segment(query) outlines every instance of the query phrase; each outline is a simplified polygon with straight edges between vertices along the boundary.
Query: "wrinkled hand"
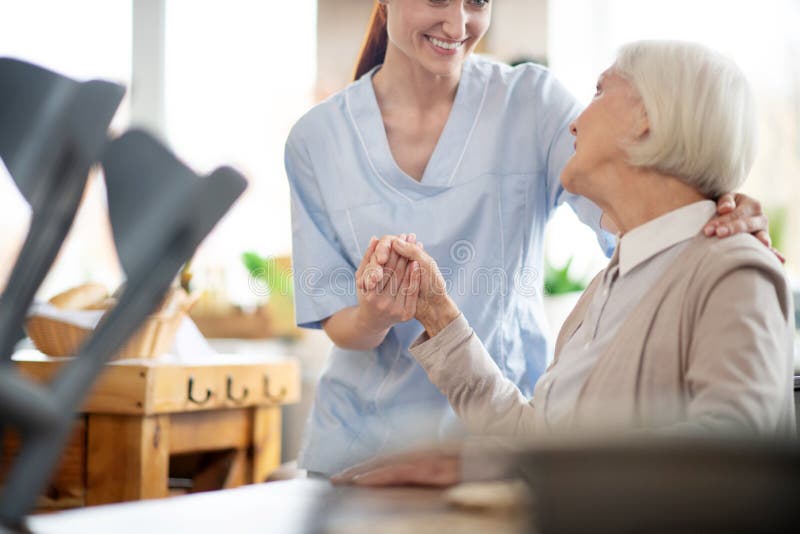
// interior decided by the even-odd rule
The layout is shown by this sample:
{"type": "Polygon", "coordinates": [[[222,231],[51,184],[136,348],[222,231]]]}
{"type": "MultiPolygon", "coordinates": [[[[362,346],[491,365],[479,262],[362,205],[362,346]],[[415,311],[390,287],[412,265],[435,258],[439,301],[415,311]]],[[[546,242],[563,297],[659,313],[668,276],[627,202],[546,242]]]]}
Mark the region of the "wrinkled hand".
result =
{"type": "Polygon", "coordinates": [[[779,251],[772,247],[771,240],[768,232],[769,224],[767,217],[763,212],[762,207],[758,201],[740,193],[728,193],[720,197],[717,203],[717,216],[704,227],[705,236],[716,236],[722,238],[739,233],[751,233],[773,252],[781,262],[785,263],[785,259],[779,251]]]}
{"type": "MultiPolygon", "coordinates": [[[[359,311],[365,324],[370,325],[376,331],[386,330],[395,324],[410,320],[415,317],[419,287],[419,267],[392,250],[389,254],[384,265],[380,263],[376,252],[380,242],[373,236],[356,273],[356,283],[359,305],[359,311]]],[[[403,235],[403,241],[409,239],[414,242],[416,237],[403,235]]]]}
{"type": "Polygon", "coordinates": [[[447,487],[461,483],[461,454],[456,450],[451,451],[427,450],[381,457],[359,464],[331,477],[331,483],[338,485],[350,484],[360,486],[412,486],[447,487]]]}
{"type": "Polygon", "coordinates": [[[446,283],[434,259],[424,251],[423,247],[412,243],[395,241],[392,248],[409,261],[419,264],[419,295],[416,306],[416,317],[424,326],[430,337],[434,337],[435,335],[459,316],[460,312],[455,304],[446,292],[446,283]]]}

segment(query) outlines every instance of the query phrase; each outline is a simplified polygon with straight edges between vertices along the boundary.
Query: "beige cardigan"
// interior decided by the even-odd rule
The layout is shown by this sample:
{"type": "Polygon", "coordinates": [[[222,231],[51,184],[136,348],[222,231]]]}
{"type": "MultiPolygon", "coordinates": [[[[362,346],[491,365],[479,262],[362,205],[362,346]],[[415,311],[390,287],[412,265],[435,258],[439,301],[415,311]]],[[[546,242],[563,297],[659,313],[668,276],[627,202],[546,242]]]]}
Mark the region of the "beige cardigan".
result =
{"type": "MultiPolygon", "coordinates": [[[[739,432],[763,434],[794,434],[793,371],[793,328],[791,295],[780,263],[751,235],[739,235],[723,239],[710,239],[697,235],[649,293],[644,296],[595,365],[578,398],[569,429],[652,428],[683,432],[739,432]]],[[[497,435],[523,435],[550,431],[530,399],[525,399],[513,383],[504,377],[462,316],[431,340],[423,336],[412,345],[411,352],[472,432],[497,435]]],[[[591,283],[559,332],[553,365],[558,365],[558,356],[565,343],[578,329],[603,273],[599,274],[591,283]]]]}

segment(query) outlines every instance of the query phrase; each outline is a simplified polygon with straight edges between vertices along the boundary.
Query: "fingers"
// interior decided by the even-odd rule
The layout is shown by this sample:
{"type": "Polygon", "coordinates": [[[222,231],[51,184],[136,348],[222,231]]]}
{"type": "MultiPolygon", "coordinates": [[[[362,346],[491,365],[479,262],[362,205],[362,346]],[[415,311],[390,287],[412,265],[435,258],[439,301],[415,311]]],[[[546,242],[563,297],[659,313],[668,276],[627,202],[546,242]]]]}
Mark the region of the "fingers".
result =
{"type": "Polygon", "coordinates": [[[374,263],[374,257],[375,251],[379,241],[373,236],[371,239],[360,265],[356,272],[356,276],[357,288],[362,291],[371,290],[382,277],[382,269],[374,263]]]}
{"type": "Polygon", "coordinates": [[[414,243],[416,242],[416,235],[403,233],[396,237],[387,235],[380,240],[377,248],[379,252],[375,255],[378,264],[383,265],[383,277],[379,285],[380,289],[384,289],[389,283],[394,282],[394,286],[389,290],[396,291],[399,287],[399,283],[402,279],[407,260],[397,253],[394,249],[392,245],[397,240],[414,243]],[[388,247],[388,259],[383,262],[383,250],[385,246],[388,247]]]}
{"type": "Polygon", "coordinates": [[[746,195],[737,192],[734,196],[735,206],[737,211],[741,211],[743,214],[752,216],[763,215],[763,209],[759,201],[746,195]]]}
{"type": "Polygon", "coordinates": [[[414,466],[410,465],[398,465],[394,466],[381,467],[374,470],[357,476],[353,478],[352,484],[359,486],[367,486],[376,487],[405,485],[412,484],[415,478],[414,466]]]}
{"type": "Polygon", "coordinates": [[[354,479],[370,472],[377,467],[370,468],[360,464],[334,475],[329,478],[330,482],[335,485],[344,485],[353,483],[354,479]]]}
{"type": "Polygon", "coordinates": [[[755,234],[759,232],[768,230],[768,219],[763,215],[755,215],[753,216],[742,213],[738,210],[714,219],[704,229],[705,236],[710,236],[725,237],[739,233],[751,233],[755,234]]]}
{"type": "Polygon", "coordinates": [[[364,290],[369,291],[374,290],[384,277],[383,269],[373,258],[365,268],[362,275],[364,290]]]}
{"type": "Polygon", "coordinates": [[[354,477],[352,483],[358,486],[389,486],[408,485],[438,487],[448,487],[458,483],[460,479],[460,463],[457,459],[449,458],[436,458],[438,459],[416,461],[380,467],[354,477]]]}
{"type": "Polygon", "coordinates": [[[734,195],[731,193],[727,193],[722,195],[717,202],[717,214],[722,215],[729,213],[735,209],[737,205],[734,195]]]}
{"type": "Polygon", "coordinates": [[[335,485],[347,484],[370,485],[412,484],[443,486],[451,485],[459,482],[461,475],[461,465],[460,452],[454,451],[422,450],[377,457],[347,469],[331,477],[330,481],[335,485]]]}
{"type": "MultiPolygon", "coordinates": [[[[390,282],[397,272],[397,265],[401,256],[392,248],[392,243],[396,240],[393,237],[389,242],[389,253],[388,260],[383,265],[383,278],[378,285],[379,289],[383,290],[390,282]]],[[[405,240],[405,234],[400,234],[399,239],[405,240]]],[[[393,286],[396,290],[397,285],[393,286]]]]}
{"type": "Polygon", "coordinates": [[[770,250],[778,259],[780,262],[785,264],[786,260],[782,253],[777,249],[772,246],[772,242],[768,232],[763,230],[754,233],[755,237],[770,250]]]}
{"type": "Polygon", "coordinates": [[[751,233],[768,248],[784,264],[785,258],[780,251],[772,247],[771,239],[768,232],[769,228],[768,218],[763,213],[759,202],[741,194],[734,195],[723,195],[718,204],[718,213],[722,213],[720,207],[724,197],[730,197],[736,201],[736,206],[734,210],[713,219],[704,227],[704,234],[709,237],[715,235],[721,238],[740,233],[751,233]]]}
{"type": "Polygon", "coordinates": [[[402,456],[382,456],[376,457],[348,468],[341,472],[330,477],[330,481],[334,484],[348,484],[352,482],[354,478],[372,471],[378,468],[395,463],[402,456]]]}
{"type": "Polygon", "coordinates": [[[417,243],[415,234],[410,234],[402,234],[398,236],[386,235],[378,239],[371,240],[368,248],[369,256],[365,254],[356,276],[363,279],[363,289],[369,291],[377,288],[383,290],[390,284],[394,284],[388,289],[396,296],[404,276],[406,267],[409,259],[398,252],[395,243],[409,243],[413,245],[417,243]]]}
{"type": "Polygon", "coordinates": [[[763,211],[759,202],[745,195],[736,193],[723,195],[717,205],[719,215],[710,221],[704,228],[704,235],[709,236],[725,237],[739,233],[749,233],[756,234],[762,231],[768,231],[769,222],[763,211]],[[732,202],[736,202],[733,209],[722,208],[732,202]]]}
{"type": "Polygon", "coordinates": [[[404,313],[407,318],[413,318],[416,313],[417,300],[419,296],[420,278],[420,270],[417,262],[413,261],[407,267],[402,290],[404,297],[404,313]]]}
{"type": "Polygon", "coordinates": [[[371,260],[376,248],[378,241],[374,235],[370,240],[369,244],[364,254],[361,262],[356,272],[356,277],[358,277],[362,274],[364,270],[371,260]]]}
{"type": "Polygon", "coordinates": [[[716,235],[719,237],[724,237],[731,234],[733,229],[730,225],[732,221],[743,216],[743,209],[739,208],[737,200],[741,197],[737,194],[727,193],[721,196],[717,202],[717,216],[707,223],[704,229],[704,234],[708,237],[716,235]]]}
{"type": "Polygon", "coordinates": [[[389,260],[392,246],[392,242],[396,237],[391,235],[386,235],[381,238],[376,246],[375,255],[378,264],[382,266],[386,265],[389,260]]]}
{"type": "Polygon", "coordinates": [[[389,263],[393,262],[392,269],[390,272],[391,278],[385,282],[391,284],[390,290],[392,295],[396,295],[400,288],[403,279],[405,275],[406,267],[408,260],[396,252],[394,245],[397,241],[407,242],[409,236],[406,234],[400,234],[399,238],[392,241],[393,245],[391,256],[389,263]]]}
{"type": "Polygon", "coordinates": [[[429,256],[419,247],[415,244],[413,244],[403,241],[395,241],[394,246],[398,253],[409,260],[414,260],[420,263],[427,263],[429,256]]]}
{"type": "Polygon", "coordinates": [[[416,243],[416,235],[412,233],[410,234],[400,234],[397,238],[392,241],[392,250],[390,255],[390,259],[384,269],[386,275],[381,285],[381,289],[387,288],[391,295],[397,295],[403,280],[408,262],[408,259],[399,254],[396,250],[394,243],[399,242],[416,243]]]}
{"type": "Polygon", "coordinates": [[[768,248],[772,249],[772,243],[771,238],[768,232],[764,230],[759,230],[754,233],[755,237],[764,244],[768,248]]]}

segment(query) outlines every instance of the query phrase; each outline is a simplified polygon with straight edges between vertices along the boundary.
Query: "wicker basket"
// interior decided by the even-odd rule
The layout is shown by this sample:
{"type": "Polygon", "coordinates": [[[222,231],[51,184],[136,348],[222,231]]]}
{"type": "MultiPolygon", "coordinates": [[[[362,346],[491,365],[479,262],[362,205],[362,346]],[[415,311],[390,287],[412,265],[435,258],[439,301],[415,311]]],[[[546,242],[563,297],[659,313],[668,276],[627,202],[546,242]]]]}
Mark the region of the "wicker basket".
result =
{"type": "MultiPolygon", "coordinates": [[[[155,359],[168,351],[183,320],[187,315],[189,309],[196,299],[187,295],[181,290],[174,290],[167,297],[157,312],[149,316],[130,340],[114,356],[111,360],[132,359],[155,359]]],[[[73,356],[92,330],[46,316],[34,315],[29,317],[26,326],[27,333],[38,350],[50,356],[59,357],[73,356]]]]}

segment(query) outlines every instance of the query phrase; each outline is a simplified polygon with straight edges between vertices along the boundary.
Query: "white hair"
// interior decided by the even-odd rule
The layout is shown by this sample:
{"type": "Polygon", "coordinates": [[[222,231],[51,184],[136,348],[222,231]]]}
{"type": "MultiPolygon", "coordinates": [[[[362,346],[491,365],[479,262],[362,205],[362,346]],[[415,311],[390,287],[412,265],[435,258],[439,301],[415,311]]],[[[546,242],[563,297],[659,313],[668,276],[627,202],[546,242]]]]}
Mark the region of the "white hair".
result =
{"type": "Polygon", "coordinates": [[[754,97],[745,76],[733,61],[699,44],[676,41],[640,41],[625,45],[619,50],[614,69],[628,80],[639,93],[649,124],[649,135],[642,140],[625,146],[631,165],[650,168],[675,176],[712,198],[736,189],[744,181],[754,161],[757,145],[757,129],[754,97]]]}

